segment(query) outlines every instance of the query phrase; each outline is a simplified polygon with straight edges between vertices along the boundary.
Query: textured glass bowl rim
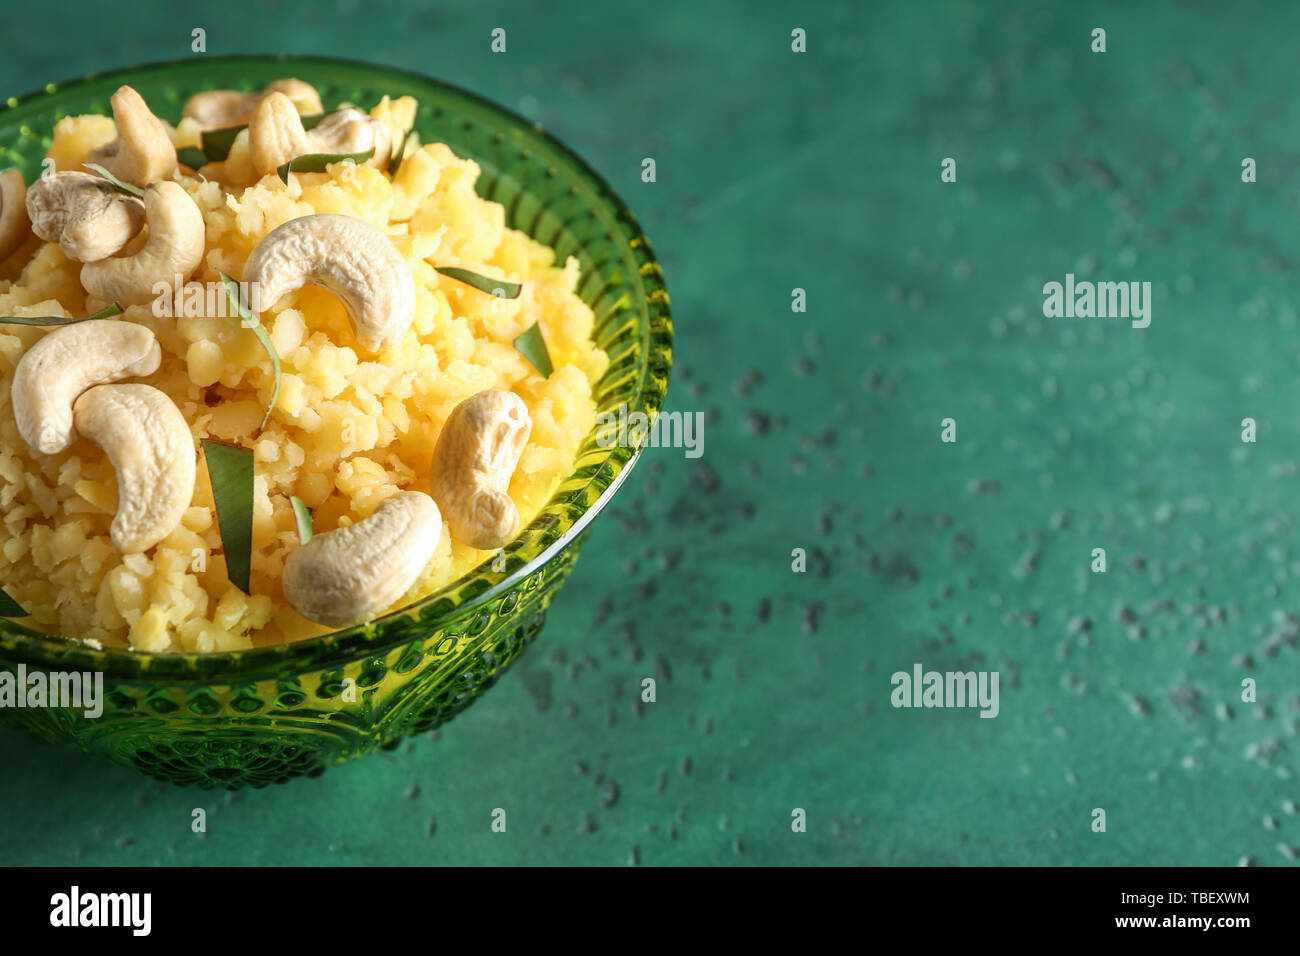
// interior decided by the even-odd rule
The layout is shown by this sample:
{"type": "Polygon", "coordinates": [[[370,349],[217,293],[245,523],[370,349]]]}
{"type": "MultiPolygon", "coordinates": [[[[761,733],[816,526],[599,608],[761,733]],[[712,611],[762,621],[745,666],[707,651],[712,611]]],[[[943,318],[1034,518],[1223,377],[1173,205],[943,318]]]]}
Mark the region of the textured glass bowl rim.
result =
{"type": "MultiPolygon", "coordinates": [[[[481,579],[488,585],[481,593],[450,608],[445,616],[422,622],[432,632],[442,620],[458,619],[495,600],[546,565],[591,523],[629,476],[644,447],[613,445],[588,480],[588,486],[608,476],[609,482],[600,495],[545,548],[531,555],[513,553],[514,542],[502,550],[512,557],[524,559],[524,564],[501,578],[485,562],[419,601],[365,623],[300,641],[249,650],[205,653],[177,652],[157,653],[108,647],[99,650],[72,638],[55,637],[0,618],[0,639],[6,639],[5,655],[39,667],[85,662],[113,678],[153,682],[174,679],[207,683],[240,682],[259,679],[303,665],[322,670],[410,643],[412,636],[386,637],[384,623],[409,617],[481,579]]],[[[49,84],[21,96],[0,101],[0,117],[31,102],[90,83],[149,71],[196,67],[197,61],[212,67],[255,61],[367,70],[379,75],[386,73],[438,87],[499,115],[526,138],[543,142],[571,164],[572,172],[585,179],[615,218],[625,246],[636,249],[642,266],[630,280],[640,282],[649,315],[643,315],[648,340],[634,411],[658,412],[667,393],[667,374],[659,386],[649,371],[652,359],[658,356],[667,372],[671,367],[672,337],[669,302],[662,273],[649,242],[633,214],[609,183],[575,152],[536,123],[476,93],[416,71],[353,59],[302,54],[254,53],[165,60],[89,74],[75,80],[49,84]]],[[[544,506],[536,521],[556,503],[554,498],[544,506]]]]}

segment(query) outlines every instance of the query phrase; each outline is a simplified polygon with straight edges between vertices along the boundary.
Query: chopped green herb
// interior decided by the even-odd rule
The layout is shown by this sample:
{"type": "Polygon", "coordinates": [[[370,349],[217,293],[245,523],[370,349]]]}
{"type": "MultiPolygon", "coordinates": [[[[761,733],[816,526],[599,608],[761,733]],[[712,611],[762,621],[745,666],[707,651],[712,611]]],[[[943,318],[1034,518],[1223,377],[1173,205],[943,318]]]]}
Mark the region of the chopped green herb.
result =
{"type": "MultiPolygon", "coordinates": [[[[226,160],[235,140],[240,132],[247,129],[247,125],[242,125],[206,131],[201,134],[202,150],[209,160],[213,162],[226,160]]],[[[312,129],[322,121],[329,113],[305,115],[301,117],[304,129],[312,129]]]]}
{"type": "Polygon", "coordinates": [[[103,177],[116,189],[122,193],[140,198],[144,197],[144,190],[137,186],[120,181],[114,175],[101,165],[93,163],[84,163],[84,167],[103,177]]]}
{"type": "Polygon", "coordinates": [[[276,349],[265,327],[243,302],[240,293],[239,284],[224,272],[219,272],[220,279],[226,291],[227,295],[239,318],[239,324],[253,332],[270,358],[274,380],[272,394],[259,429],[264,429],[270,414],[276,403],[281,382],[281,362],[276,349]]]}
{"type": "Polygon", "coordinates": [[[0,618],[19,618],[28,616],[29,612],[24,609],[5,591],[0,588],[0,618]]]}
{"type": "Polygon", "coordinates": [[[195,170],[199,169],[210,161],[207,157],[203,150],[197,147],[185,147],[177,150],[177,158],[180,163],[195,170]]]}
{"type": "Polygon", "coordinates": [[[359,165],[370,159],[374,154],[374,147],[362,153],[348,154],[306,154],[292,159],[278,167],[277,172],[282,181],[287,185],[289,173],[293,171],[300,172],[323,172],[330,164],[347,161],[351,161],[359,165]]]}
{"type": "Polygon", "coordinates": [[[309,542],[313,536],[312,515],[310,510],[301,499],[295,496],[289,496],[295,516],[300,543],[305,544],[309,542]]]}
{"type": "Polygon", "coordinates": [[[530,328],[514,340],[514,347],[521,354],[545,377],[549,377],[553,372],[553,365],[544,339],[539,324],[534,323],[530,328]]]}
{"type": "Polygon", "coordinates": [[[251,594],[250,587],[251,553],[254,488],[254,457],[251,449],[205,439],[202,444],[216,508],[220,534],[226,561],[229,580],[247,594],[251,594]]]}
{"type": "Polygon", "coordinates": [[[407,142],[413,132],[413,129],[408,131],[402,137],[397,150],[391,159],[389,165],[389,172],[390,176],[395,177],[404,157],[407,142]]]}
{"type": "Polygon", "coordinates": [[[67,325],[85,321],[109,318],[120,314],[124,311],[119,304],[114,303],[108,307],[94,314],[82,317],[37,316],[27,317],[20,317],[12,316],[0,317],[0,323],[4,323],[38,327],[49,327],[67,325]]]}
{"type": "Polygon", "coordinates": [[[490,278],[465,269],[454,267],[435,267],[435,271],[441,274],[465,283],[481,291],[507,299],[513,299],[519,297],[523,284],[509,282],[505,280],[490,278]]]}
{"type": "Polygon", "coordinates": [[[201,148],[209,161],[224,161],[228,156],[235,139],[239,132],[248,127],[244,126],[228,127],[205,131],[201,135],[201,148]]]}

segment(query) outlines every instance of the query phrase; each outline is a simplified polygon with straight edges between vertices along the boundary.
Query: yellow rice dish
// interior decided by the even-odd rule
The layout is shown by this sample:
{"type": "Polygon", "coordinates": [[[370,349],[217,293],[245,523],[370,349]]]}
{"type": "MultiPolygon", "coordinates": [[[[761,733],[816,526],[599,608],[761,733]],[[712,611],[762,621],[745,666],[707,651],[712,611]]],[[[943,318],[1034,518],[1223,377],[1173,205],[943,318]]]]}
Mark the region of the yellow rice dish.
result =
{"type": "MultiPolygon", "coordinates": [[[[80,434],[59,454],[36,453],[20,433],[10,397],[15,373],[25,353],[52,330],[0,323],[0,586],[31,615],[19,622],[51,634],[137,650],[203,652],[241,649],[303,639],[331,629],[303,618],[285,599],[281,581],[286,562],[300,546],[290,495],[309,506],[317,535],[364,521],[384,500],[409,489],[429,493],[434,450],[449,414],[464,400],[488,388],[512,392],[524,403],[533,425],[507,489],[525,526],[572,471],[577,448],[596,423],[592,389],[609,362],[592,341],[593,313],[577,296],[578,262],[555,263],[553,250],[504,225],[504,208],[475,195],[479,166],[439,143],[421,145],[411,134],[394,177],[381,165],[335,162],[323,171],[257,175],[247,129],[236,138],[227,159],[193,170],[181,164],[166,177],[184,189],[201,214],[205,233],[201,260],[171,316],[155,302],[131,305],[116,319],[151,329],[162,351],[158,370],[125,381],[152,386],[171,398],[191,431],[197,463],[192,498],[168,536],[142,552],[123,554],[110,534],[120,492],[114,466],[100,446],[80,434]],[[269,356],[253,332],[211,308],[219,271],[241,280],[249,256],[268,233],[291,220],[324,212],[363,220],[387,236],[414,281],[414,317],[396,341],[375,352],[361,346],[342,298],[311,282],[280,298],[259,315],[282,362],[282,382],[265,427],[258,431],[275,385],[269,356]],[[250,596],[228,579],[209,474],[199,448],[205,438],[253,449],[255,466],[250,596]],[[518,298],[501,298],[434,271],[448,266],[523,285],[518,298]],[[555,368],[546,378],[513,345],[515,339],[537,323],[555,368]]],[[[80,263],[56,243],[31,235],[0,263],[0,316],[87,316],[112,304],[85,291],[80,263]]],[[[47,155],[57,171],[80,171],[119,135],[111,117],[88,115],[61,119],[47,155]]],[[[430,593],[493,555],[455,538],[444,521],[432,556],[393,610],[430,593]]],[[[412,126],[417,105],[410,97],[378,103],[369,112],[399,145],[412,126]]],[[[166,131],[176,149],[200,146],[203,124],[190,117],[166,131]]],[[[147,226],[117,254],[127,256],[147,242],[147,226]]]]}

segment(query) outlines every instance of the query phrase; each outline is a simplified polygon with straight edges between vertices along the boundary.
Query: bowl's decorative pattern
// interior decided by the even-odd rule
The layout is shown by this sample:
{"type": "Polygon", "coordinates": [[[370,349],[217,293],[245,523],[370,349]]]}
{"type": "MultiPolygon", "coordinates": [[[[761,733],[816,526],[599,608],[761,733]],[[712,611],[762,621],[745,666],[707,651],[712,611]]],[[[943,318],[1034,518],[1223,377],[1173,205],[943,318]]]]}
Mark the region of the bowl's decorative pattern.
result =
{"type": "MultiPolygon", "coordinates": [[[[601,444],[593,433],[580,449],[574,471],[535,520],[503,552],[503,560],[481,566],[422,602],[369,623],[298,644],[213,655],[148,655],[52,639],[12,622],[0,620],[0,670],[103,671],[106,695],[104,714],[93,720],[73,710],[0,708],[0,723],[175,783],[234,789],[317,775],[328,767],[438,727],[478,698],[540,632],[547,607],[575,563],[585,528],[629,473],[640,449],[601,444]]],[[[349,62],[299,57],[199,58],[148,66],[57,86],[0,104],[0,166],[17,166],[34,179],[58,118],[79,112],[109,112],[108,97],[123,82],[135,86],[163,118],[176,121],[185,98],[199,90],[220,87],[254,89],[280,76],[296,76],[316,85],[325,101],[368,103],[384,95],[413,95],[421,102],[416,128],[425,142],[441,140],[482,166],[479,191],[505,207],[507,223],[580,260],[583,276],[578,292],[597,314],[596,340],[610,354],[610,368],[594,390],[599,410],[657,413],[665,396],[671,359],[671,319],[661,270],[631,213],[596,173],[534,125],[466,92],[410,73],[349,62]]]]}

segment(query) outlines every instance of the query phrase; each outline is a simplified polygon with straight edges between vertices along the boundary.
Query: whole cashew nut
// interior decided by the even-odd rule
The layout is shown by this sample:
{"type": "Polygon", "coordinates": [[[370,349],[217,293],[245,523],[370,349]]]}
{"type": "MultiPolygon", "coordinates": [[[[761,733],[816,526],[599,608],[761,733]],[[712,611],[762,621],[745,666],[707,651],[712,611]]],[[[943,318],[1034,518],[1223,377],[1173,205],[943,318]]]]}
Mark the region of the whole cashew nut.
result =
{"type": "Polygon", "coordinates": [[[290,100],[282,94],[272,94],[259,102],[248,125],[250,159],[258,177],[268,174],[293,157],[315,151],[296,109],[290,100]]]}
{"type": "Polygon", "coordinates": [[[169,179],[177,169],[177,154],[164,125],[151,111],[139,93],[131,87],[124,85],[115,92],[111,100],[118,137],[106,145],[90,152],[86,161],[102,165],[120,180],[143,187],[160,180],[169,179]]]}
{"type": "Polygon", "coordinates": [[[297,78],[287,78],[274,81],[260,91],[246,92],[231,90],[212,90],[191,96],[184,107],[182,116],[194,119],[206,129],[245,125],[250,121],[259,103],[273,93],[281,93],[291,101],[299,113],[308,115],[322,113],[323,107],[319,94],[313,86],[297,78]]]}
{"type": "Polygon", "coordinates": [[[24,198],[26,191],[26,186],[21,172],[12,168],[0,175],[0,261],[7,258],[26,240],[29,229],[29,220],[24,198]]]}
{"type": "Polygon", "coordinates": [[[272,93],[259,103],[249,124],[249,140],[250,156],[254,169],[259,176],[265,176],[293,158],[312,153],[337,154],[355,154],[374,149],[374,155],[362,165],[386,168],[391,148],[389,129],[380,121],[355,108],[341,109],[324,118],[313,130],[307,131],[294,104],[283,93],[272,93]]]}
{"type": "Polygon", "coordinates": [[[429,496],[420,492],[400,492],[381,503],[371,516],[347,527],[314,536],[289,556],[283,568],[282,583],[285,599],[303,617],[327,626],[340,627],[368,620],[392,605],[414,584],[432,556],[441,534],[441,519],[437,505],[429,496]]]}
{"type": "Polygon", "coordinates": [[[196,269],[202,259],[205,247],[206,231],[202,214],[185,189],[176,183],[167,181],[152,184],[145,190],[144,205],[149,231],[147,242],[134,255],[85,263],[81,271],[81,281],[86,290],[99,299],[127,304],[145,304],[154,298],[154,285],[161,281],[171,283],[178,275],[182,282],[196,269]]]}
{"type": "Polygon", "coordinates": [[[141,200],[117,191],[106,179],[83,172],[65,171],[40,177],[27,191],[26,211],[30,218],[33,232],[44,241],[57,242],[68,258],[85,263],[102,260],[118,252],[138,233],[145,223],[145,207],[141,200]]]}
{"type": "Polygon", "coordinates": [[[143,551],[164,539],[176,528],[191,501],[195,484],[196,458],[192,434],[182,414],[168,394],[143,384],[97,385],[80,395],[74,406],[74,420],[77,431],[104,449],[115,469],[118,483],[118,508],[109,531],[115,546],[124,554],[143,551]]]}
{"type": "Polygon", "coordinates": [[[358,342],[372,353],[396,343],[412,322],[415,308],[415,285],[409,268],[388,237],[364,220],[337,214],[313,214],[288,221],[267,234],[248,257],[242,278],[252,284],[252,310],[259,312],[271,307],[283,296],[310,281],[334,293],[345,303],[358,342]]]}
{"type": "Polygon", "coordinates": [[[525,403],[514,393],[501,390],[484,390],[459,403],[445,422],[433,452],[431,489],[453,537],[479,550],[498,549],[510,541],[519,530],[520,519],[516,505],[506,491],[532,429],[531,419],[525,403]]]}
{"type": "Polygon", "coordinates": [[[386,168],[392,146],[389,128],[381,121],[356,108],[348,107],[335,111],[323,119],[309,134],[315,152],[345,154],[362,153],[373,148],[374,155],[362,164],[381,169],[386,168]]]}
{"type": "Polygon", "coordinates": [[[55,454],[67,448],[74,438],[73,405],[78,396],[93,386],[114,382],[127,377],[149,375],[159,368],[162,352],[153,332],[143,325],[114,319],[86,321],[59,327],[47,334],[28,349],[18,363],[11,387],[11,400],[15,421],[21,436],[33,450],[46,454],[55,454]]]}

